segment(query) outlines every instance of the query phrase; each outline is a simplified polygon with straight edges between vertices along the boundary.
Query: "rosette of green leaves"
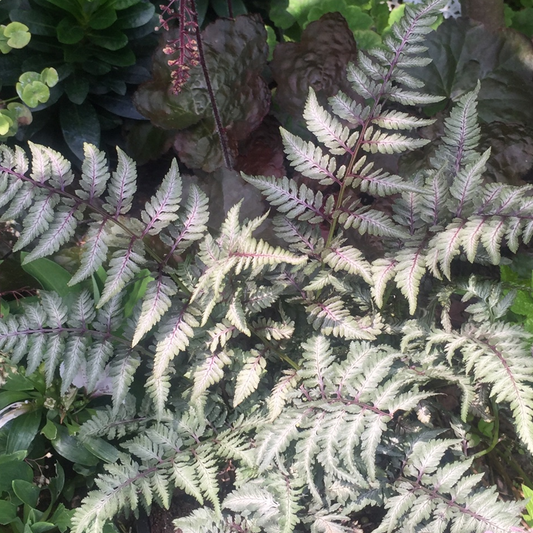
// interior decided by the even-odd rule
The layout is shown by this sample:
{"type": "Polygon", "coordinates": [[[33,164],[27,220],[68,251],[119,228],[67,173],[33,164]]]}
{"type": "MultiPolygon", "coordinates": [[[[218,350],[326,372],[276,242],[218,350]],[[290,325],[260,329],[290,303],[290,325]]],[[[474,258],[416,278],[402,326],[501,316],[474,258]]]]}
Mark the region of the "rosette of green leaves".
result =
{"type": "Polygon", "coordinates": [[[157,21],[154,5],[147,0],[36,0],[29,3],[23,3],[13,0],[3,0],[3,11],[7,10],[9,20],[26,24],[33,37],[24,50],[14,50],[8,61],[0,56],[0,70],[5,84],[14,86],[22,73],[29,71],[39,72],[46,67],[54,67],[59,75],[59,82],[52,92],[46,105],[39,99],[38,111],[43,114],[41,124],[46,122],[46,112],[52,117],[59,114],[62,134],[70,148],[77,156],[82,156],[84,142],[99,144],[102,131],[120,126],[125,118],[142,119],[133,107],[129,95],[129,88],[149,79],[149,71],[142,63],[148,61],[156,42],[153,34],[157,21]]]}

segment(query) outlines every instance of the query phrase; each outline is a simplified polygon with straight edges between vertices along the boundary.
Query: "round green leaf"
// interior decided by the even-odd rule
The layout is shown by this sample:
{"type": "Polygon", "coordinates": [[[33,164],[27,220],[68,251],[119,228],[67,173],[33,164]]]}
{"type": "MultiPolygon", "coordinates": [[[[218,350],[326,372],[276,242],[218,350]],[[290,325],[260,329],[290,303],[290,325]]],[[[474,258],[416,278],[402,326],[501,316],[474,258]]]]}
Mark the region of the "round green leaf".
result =
{"type": "Polygon", "coordinates": [[[47,85],[49,87],[53,87],[57,84],[59,79],[57,71],[53,68],[45,68],[41,73],[40,77],[41,81],[47,85]]]}
{"type": "Polygon", "coordinates": [[[18,85],[17,83],[17,91],[22,101],[31,108],[37,107],[41,103],[45,103],[49,99],[50,93],[49,88],[43,83],[39,81],[35,81],[29,85],[25,86],[19,94],[18,85]]]}
{"type": "Polygon", "coordinates": [[[65,44],[75,44],[81,41],[85,35],[85,31],[77,22],[74,18],[70,17],[64,17],[59,23],[56,28],[58,41],[65,44]]]}
{"type": "Polygon", "coordinates": [[[11,48],[20,49],[26,46],[29,42],[31,38],[31,35],[28,30],[29,30],[28,26],[19,22],[12,22],[6,26],[3,32],[5,37],[8,39],[7,43],[11,48]]]}
{"type": "Polygon", "coordinates": [[[7,110],[11,111],[16,120],[19,125],[27,125],[31,123],[33,119],[32,113],[31,112],[26,105],[18,102],[13,102],[7,105],[7,110]]]}
{"type": "Polygon", "coordinates": [[[13,124],[14,122],[10,116],[8,115],[8,111],[6,110],[0,110],[0,136],[2,136],[6,135],[13,124]]]}

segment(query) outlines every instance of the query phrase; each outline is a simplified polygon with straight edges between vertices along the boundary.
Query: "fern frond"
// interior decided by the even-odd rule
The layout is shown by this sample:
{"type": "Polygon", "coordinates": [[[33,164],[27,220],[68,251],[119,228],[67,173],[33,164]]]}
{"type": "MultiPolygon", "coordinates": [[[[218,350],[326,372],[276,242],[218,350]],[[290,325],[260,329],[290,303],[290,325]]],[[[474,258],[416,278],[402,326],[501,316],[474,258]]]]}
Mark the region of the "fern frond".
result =
{"type": "Polygon", "coordinates": [[[207,388],[221,380],[224,374],[223,367],[231,362],[231,360],[228,354],[222,350],[209,354],[208,354],[204,362],[198,367],[194,373],[194,384],[192,392],[192,400],[198,399],[207,389],[207,388]]]}
{"type": "Polygon", "coordinates": [[[106,202],[103,206],[109,213],[117,216],[126,214],[131,208],[133,197],[136,190],[136,183],[137,175],[136,166],[133,160],[126,155],[121,149],[117,147],[118,163],[116,169],[112,174],[110,181],[108,181],[106,202]]]}
{"type": "Polygon", "coordinates": [[[431,141],[424,139],[414,139],[398,133],[389,134],[371,126],[366,129],[363,139],[362,146],[363,150],[372,153],[390,154],[399,153],[409,150],[414,150],[422,147],[431,141]]]}
{"type": "Polygon", "coordinates": [[[308,96],[302,117],[306,120],[307,127],[316,137],[322,144],[329,148],[331,154],[340,155],[338,154],[353,153],[352,149],[359,135],[357,134],[350,136],[350,130],[342,125],[337,119],[330,114],[319,104],[314,90],[310,86],[308,96]]]}
{"type": "Polygon", "coordinates": [[[180,254],[184,251],[196,241],[200,240],[205,234],[209,217],[208,200],[207,196],[197,186],[192,186],[189,192],[186,205],[178,223],[177,222],[170,225],[169,232],[172,238],[168,238],[166,234],[161,234],[161,239],[171,248],[166,257],[167,260],[173,254],[180,254]]]}
{"type": "Polygon", "coordinates": [[[273,177],[255,177],[242,174],[243,179],[250,183],[260,190],[270,204],[276,207],[279,212],[284,214],[287,218],[296,220],[305,221],[311,224],[318,224],[327,218],[322,209],[324,202],[323,194],[320,191],[314,192],[303,183],[299,186],[294,180],[284,177],[280,179],[273,177]]]}
{"type": "Polygon", "coordinates": [[[265,372],[266,366],[266,360],[263,353],[257,350],[251,350],[249,356],[244,362],[243,367],[237,375],[236,379],[233,403],[234,407],[240,404],[256,390],[259,384],[261,375],[265,372]]]}
{"type": "Polygon", "coordinates": [[[90,224],[81,253],[80,267],[69,282],[69,286],[72,286],[87,278],[98,270],[103,264],[106,259],[110,237],[107,221],[102,220],[101,215],[96,214],[92,216],[96,221],[90,224]]]}
{"type": "Polygon", "coordinates": [[[177,212],[180,205],[182,188],[181,177],[179,173],[178,163],[173,158],[170,168],[156,192],[146,204],[141,214],[141,219],[146,225],[145,233],[149,235],[156,235],[169,224],[178,218],[177,212]]]}
{"type": "Polygon", "coordinates": [[[392,130],[410,130],[422,127],[426,127],[433,124],[436,120],[432,119],[424,119],[413,116],[401,111],[393,110],[388,110],[382,112],[371,121],[381,128],[392,130]]]}
{"type": "Polygon", "coordinates": [[[160,274],[157,279],[150,281],[146,290],[143,300],[141,313],[138,319],[134,335],[132,341],[132,346],[135,346],[147,332],[151,330],[153,326],[159,322],[163,315],[167,312],[171,305],[171,297],[177,293],[177,285],[167,276],[160,274]]]}
{"type": "Polygon", "coordinates": [[[380,331],[379,324],[374,323],[372,317],[367,317],[356,320],[350,313],[339,296],[333,296],[322,302],[310,302],[306,307],[308,315],[308,322],[312,324],[314,329],[326,335],[331,335],[348,339],[361,339],[372,340],[380,331]]]}
{"type": "Polygon", "coordinates": [[[333,244],[331,248],[327,249],[322,252],[323,261],[331,267],[335,272],[342,270],[354,275],[360,275],[367,283],[371,284],[372,277],[370,265],[359,250],[351,246],[341,246],[338,244],[333,244]]]}
{"type": "Polygon", "coordinates": [[[322,185],[329,185],[333,183],[338,183],[341,181],[334,175],[337,167],[336,160],[328,155],[324,155],[320,147],[315,146],[311,141],[306,142],[282,128],[280,130],[287,157],[297,171],[301,172],[305,176],[318,181],[322,185]]]}
{"type": "Polygon", "coordinates": [[[103,151],[98,150],[94,145],[84,143],[84,160],[82,164],[82,173],[80,182],[81,190],[77,190],[76,193],[79,197],[85,200],[90,201],[101,196],[105,191],[110,175],[108,168],[107,160],[103,151]]]}
{"type": "Polygon", "coordinates": [[[334,113],[340,118],[347,121],[354,126],[361,126],[368,117],[371,109],[368,106],[364,107],[358,103],[341,91],[338,91],[337,94],[329,98],[328,101],[334,113]]]}

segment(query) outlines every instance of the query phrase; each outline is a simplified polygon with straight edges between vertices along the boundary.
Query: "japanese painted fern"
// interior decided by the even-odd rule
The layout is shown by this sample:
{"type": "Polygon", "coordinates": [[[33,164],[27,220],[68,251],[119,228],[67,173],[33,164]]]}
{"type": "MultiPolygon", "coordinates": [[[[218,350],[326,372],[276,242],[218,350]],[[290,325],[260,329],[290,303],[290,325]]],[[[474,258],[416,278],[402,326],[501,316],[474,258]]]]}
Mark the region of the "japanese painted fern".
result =
{"type": "Polygon", "coordinates": [[[167,507],[176,486],[197,499],[200,508],[175,523],[184,531],[342,532],[354,514],[374,505],[386,510],[378,532],[508,532],[519,523],[520,505],[499,501],[495,489],[481,488],[481,474],[474,474],[462,428],[472,404],[487,388],[493,401],[508,408],[524,447],[533,452],[533,364],[530,339],[523,329],[503,321],[513,298],[496,285],[471,279],[452,283],[452,264],[463,261],[499,264],[502,248],[514,252],[533,235],[533,196],[531,188],[484,183],[483,171],[490,154],[477,152],[476,90],[463,96],[446,121],[444,135],[428,170],[404,178],[374,167],[373,154],[397,154],[426,144],[412,132],[432,122],[409,113],[406,109],[440,100],[420,91],[422,84],[408,73],[409,67],[425,65],[423,41],[444,1],[434,0],[409,8],[380,48],[359,56],[358,64],[348,67],[348,78],[363,104],[340,92],[329,100],[327,111],[311,89],[303,117],[314,142],[281,130],[294,177],[242,176],[261,191],[277,213],[270,223],[284,247],[277,247],[252,236],[267,216],[240,221],[238,205],[231,209],[216,236],[207,232],[208,198],[195,186],[184,201],[176,162],[138,218],[129,216],[137,177],[134,163],[119,149],[116,170],[110,173],[104,154],[87,144],[80,181],[75,182],[69,163],[58,152],[30,144],[31,163],[22,148],[0,147],[0,185],[3,219],[20,220],[21,228],[17,249],[29,248],[25,263],[54,253],[82,233],[80,263],[70,282],[81,287],[76,297],[65,302],[57,294],[42,292],[40,302],[26,305],[23,312],[0,322],[0,349],[31,373],[43,364],[49,383],[61,370],[64,391],[81,369],[86,369],[88,393],[104,371],[113,379],[113,403],[81,428],[81,438],[106,437],[120,449],[119,461],[108,465],[74,517],[76,533],[97,533],[118,513],[158,504],[167,507]],[[435,417],[419,421],[420,406],[434,406],[443,382],[462,390],[461,413],[451,428],[435,417]],[[229,460],[236,466],[235,490],[221,500],[218,473],[229,460]],[[454,327],[449,313],[453,291],[463,293],[469,317],[454,327]],[[134,283],[150,280],[131,316],[124,316],[123,303],[134,283]],[[148,393],[140,408],[130,392],[133,379],[144,384],[148,393]],[[371,206],[363,202],[361,192],[377,199],[371,206]]]}

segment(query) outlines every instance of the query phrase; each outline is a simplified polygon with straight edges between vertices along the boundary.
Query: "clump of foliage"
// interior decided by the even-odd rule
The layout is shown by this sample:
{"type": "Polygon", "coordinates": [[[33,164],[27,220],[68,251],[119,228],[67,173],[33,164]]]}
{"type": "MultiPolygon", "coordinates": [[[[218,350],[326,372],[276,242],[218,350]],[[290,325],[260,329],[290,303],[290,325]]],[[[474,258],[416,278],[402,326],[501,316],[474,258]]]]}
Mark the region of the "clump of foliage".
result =
{"type": "MultiPolygon", "coordinates": [[[[58,78],[57,72],[52,68],[45,67],[40,73],[29,71],[20,75],[16,84],[16,92],[22,103],[16,101],[16,97],[5,99],[0,99],[0,139],[3,140],[16,134],[19,126],[31,123],[32,115],[28,107],[34,108],[42,103],[46,103],[51,95],[49,89],[57,84],[58,78]]],[[[27,26],[19,22],[11,22],[6,25],[0,25],[0,52],[5,55],[14,49],[23,49],[30,41],[31,35],[27,26]]]]}
{"type": "Polygon", "coordinates": [[[81,260],[68,284],[89,283],[70,300],[50,291],[0,322],[0,347],[17,363],[43,368],[49,384],[63,364],[62,387],[69,388],[79,368],[86,368],[88,394],[105,371],[112,381],[112,402],[79,428],[78,439],[104,438],[114,442],[120,451],[72,518],[76,533],[97,533],[118,513],[158,504],[168,508],[175,486],[197,499],[200,508],[175,523],[184,531],[342,531],[355,514],[373,506],[384,510],[377,532],[414,531],[509,532],[520,523],[521,503],[501,502],[495,489],[481,486],[482,475],[472,472],[473,455],[466,436],[469,410],[500,405],[500,415],[509,417],[524,448],[533,453],[531,336],[520,326],[504,320],[513,299],[500,284],[471,277],[470,264],[498,265],[504,248],[513,254],[533,236],[532,188],[485,182],[482,176],[491,151],[478,152],[477,87],[461,98],[444,123],[444,134],[427,168],[405,178],[379,169],[373,155],[401,154],[427,144],[413,132],[432,123],[406,109],[436,103],[442,98],[419,92],[423,84],[405,69],[426,64],[424,41],[444,2],[432,0],[416,8],[409,7],[382,47],[360,54],[346,75],[360,103],[341,91],[328,99],[332,114],[322,106],[311,88],[304,112],[306,127],[317,141],[306,141],[282,128],[281,135],[291,167],[307,179],[299,183],[293,179],[245,175],[277,212],[271,222],[280,246],[253,237],[268,215],[240,221],[240,203],[230,210],[216,235],[207,231],[209,198],[197,187],[190,186],[184,201],[182,180],[175,162],[138,218],[130,215],[136,184],[136,165],[119,149],[117,169],[110,171],[103,153],[87,143],[80,181],[76,181],[66,158],[51,148],[30,144],[31,162],[21,148],[1,147],[0,184],[3,218],[22,221],[16,250],[28,248],[25,263],[53,254],[83,232],[81,260]],[[449,385],[461,392],[460,410],[439,417],[441,392],[449,385]],[[217,473],[231,463],[236,467],[234,490],[222,497],[217,473]],[[133,287],[147,282],[128,313],[123,304],[133,287]],[[466,316],[457,322],[453,308],[461,298],[466,304],[466,316]]]}
{"type": "Polygon", "coordinates": [[[17,0],[3,0],[0,13],[13,22],[26,24],[32,35],[32,39],[24,49],[14,51],[0,62],[4,86],[15,85],[20,75],[29,71],[40,71],[46,67],[54,67],[59,75],[59,81],[46,104],[41,100],[39,125],[34,124],[32,133],[59,114],[62,134],[70,149],[79,157],[83,158],[83,142],[99,143],[101,131],[120,126],[124,117],[142,119],[131,104],[131,87],[149,79],[149,72],[141,60],[148,59],[156,44],[153,32],[157,22],[154,5],[146,0],[103,0],[49,1],[21,3],[17,0]]]}

